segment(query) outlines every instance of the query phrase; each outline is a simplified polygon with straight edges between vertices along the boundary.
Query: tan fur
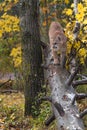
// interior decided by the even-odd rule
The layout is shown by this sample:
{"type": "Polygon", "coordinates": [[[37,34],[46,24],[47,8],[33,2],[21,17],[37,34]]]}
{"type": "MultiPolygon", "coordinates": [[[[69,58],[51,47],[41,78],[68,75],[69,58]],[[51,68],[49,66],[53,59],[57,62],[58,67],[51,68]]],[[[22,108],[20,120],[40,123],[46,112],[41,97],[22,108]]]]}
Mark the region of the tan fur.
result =
{"type": "Polygon", "coordinates": [[[59,23],[57,22],[52,22],[49,29],[49,34],[50,46],[52,50],[52,55],[54,60],[54,64],[61,64],[63,59],[66,54],[66,40],[67,40],[65,35],[63,31],[63,29],[59,23]],[[59,61],[58,57],[57,53],[60,52],[60,59],[59,61]]]}

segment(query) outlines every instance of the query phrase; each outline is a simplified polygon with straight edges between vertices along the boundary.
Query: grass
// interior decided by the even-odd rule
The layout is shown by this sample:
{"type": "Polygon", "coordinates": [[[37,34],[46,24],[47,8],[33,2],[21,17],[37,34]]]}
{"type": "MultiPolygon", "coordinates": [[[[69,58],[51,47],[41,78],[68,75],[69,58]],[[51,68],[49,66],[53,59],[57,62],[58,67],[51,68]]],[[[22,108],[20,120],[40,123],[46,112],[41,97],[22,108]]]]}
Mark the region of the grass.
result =
{"type": "MultiPolygon", "coordinates": [[[[0,130],[11,130],[9,129],[16,130],[44,130],[47,128],[44,125],[44,121],[48,115],[50,110],[49,111],[50,107],[49,109],[49,104],[45,102],[45,104],[42,104],[41,107],[41,112],[40,116],[36,119],[34,119],[31,117],[24,117],[24,97],[23,93],[22,93],[18,92],[20,93],[4,94],[0,94],[0,130]]],[[[53,125],[52,124],[49,128],[49,130],[56,130],[55,126],[53,125]]]]}
{"type": "MultiPolygon", "coordinates": [[[[46,119],[50,114],[50,105],[46,102],[45,101],[42,105],[41,103],[41,112],[39,116],[37,117],[39,118],[34,119],[31,117],[27,117],[25,118],[23,114],[24,112],[24,97],[23,93],[22,93],[18,92],[20,93],[4,94],[0,94],[0,130],[47,130],[45,129],[50,130],[57,130],[56,127],[55,123],[54,123],[47,128],[45,127],[44,122],[46,119]]],[[[79,106],[80,110],[84,110],[82,109],[87,108],[87,100],[86,100],[81,102],[79,102],[79,106]]],[[[87,125],[87,115],[86,117],[85,115],[84,120],[85,125],[87,125]]]]}

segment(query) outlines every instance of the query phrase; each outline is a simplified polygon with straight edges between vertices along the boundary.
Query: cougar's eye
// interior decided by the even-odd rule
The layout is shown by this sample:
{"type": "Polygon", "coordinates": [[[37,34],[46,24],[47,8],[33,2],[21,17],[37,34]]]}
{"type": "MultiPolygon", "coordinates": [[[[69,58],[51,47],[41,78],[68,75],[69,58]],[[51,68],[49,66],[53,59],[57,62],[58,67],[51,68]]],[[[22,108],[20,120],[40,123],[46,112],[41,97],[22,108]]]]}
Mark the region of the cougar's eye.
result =
{"type": "Polygon", "coordinates": [[[61,41],[61,39],[62,38],[58,37],[58,40],[61,41]]]}
{"type": "Polygon", "coordinates": [[[54,44],[55,45],[57,45],[56,41],[54,44]]]}

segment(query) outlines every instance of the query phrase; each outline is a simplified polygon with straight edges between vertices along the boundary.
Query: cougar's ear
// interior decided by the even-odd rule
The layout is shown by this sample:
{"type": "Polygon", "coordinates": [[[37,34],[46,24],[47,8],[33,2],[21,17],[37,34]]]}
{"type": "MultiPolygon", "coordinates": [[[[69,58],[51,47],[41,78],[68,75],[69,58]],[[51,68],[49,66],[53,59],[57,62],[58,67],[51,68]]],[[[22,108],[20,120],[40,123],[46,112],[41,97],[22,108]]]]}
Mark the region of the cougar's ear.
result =
{"type": "Polygon", "coordinates": [[[55,31],[55,35],[56,37],[59,33],[60,35],[60,31],[55,31]]]}

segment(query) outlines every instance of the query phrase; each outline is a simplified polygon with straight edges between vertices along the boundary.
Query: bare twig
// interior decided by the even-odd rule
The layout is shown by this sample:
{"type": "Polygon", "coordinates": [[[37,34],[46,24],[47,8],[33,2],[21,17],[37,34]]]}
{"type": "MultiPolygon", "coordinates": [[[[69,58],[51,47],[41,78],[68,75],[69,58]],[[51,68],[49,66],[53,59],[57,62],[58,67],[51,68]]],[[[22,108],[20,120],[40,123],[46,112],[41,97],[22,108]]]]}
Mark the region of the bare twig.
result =
{"type": "Polygon", "coordinates": [[[87,94],[83,93],[79,93],[81,94],[76,94],[76,100],[84,99],[87,98],[87,94]]]}
{"type": "Polygon", "coordinates": [[[45,49],[48,45],[42,41],[40,41],[40,43],[43,49],[45,49]]]}
{"type": "Polygon", "coordinates": [[[18,93],[18,90],[13,90],[9,89],[11,90],[1,90],[0,93],[18,93]]]}
{"type": "Polygon", "coordinates": [[[58,103],[56,102],[55,101],[54,105],[58,112],[59,112],[60,116],[64,116],[65,114],[65,113],[62,106],[60,106],[62,105],[58,103]]]}
{"type": "Polygon", "coordinates": [[[78,11],[77,7],[78,3],[78,0],[74,0],[74,9],[75,15],[76,15],[78,11]]]}
{"type": "Polygon", "coordinates": [[[75,27],[73,31],[74,37],[74,39],[77,39],[79,33],[80,27],[80,23],[76,21],[75,27]]]}
{"type": "Polygon", "coordinates": [[[77,74],[77,76],[83,79],[87,79],[87,77],[86,76],[81,74],[77,74]]]}
{"type": "Polygon", "coordinates": [[[69,78],[66,83],[67,86],[70,86],[72,83],[79,70],[80,65],[69,77],[69,78]]]}
{"type": "Polygon", "coordinates": [[[12,80],[10,79],[8,79],[8,80],[0,85],[0,87],[4,86],[6,84],[10,81],[12,80]]]}
{"type": "Polygon", "coordinates": [[[72,100],[71,104],[74,105],[74,104],[76,100],[76,94],[72,100]]]}
{"type": "MultiPolygon", "coordinates": [[[[76,20],[76,23],[74,28],[73,31],[74,40],[77,39],[80,29],[80,22],[79,24],[78,20],[76,20]]],[[[77,9],[78,4],[78,0],[74,0],[74,10],[75,16],[78,12],[78,7],[77,9]]]]}
{"type": "Polygon", "coordinates": [[[48,96],[43,96],[45,97],[41,97],[39,100],[39,101],[44,100],[42,101],[47,101],[52,102],[52,98],[48,96]]]}
{"type": "Polygon", "coordinates": [[[84,110],[84,111],[80,113],[80,118],[83,118],[87,113],[87,109],[84,110]]]}
{"type": "MultiPolygon", "coordinates": [[[[76,18],[75,28],[74,26],[73,33],[73,43],[76,39],[77,40],[80,29],[80,24],[76,18]]],[[[71,72],[72,74],[74,70],[75,72],[76,62],[75,57],[76,56],[72,57],[71,64],[71,72]]],[[[74,10],[75,16],[78,12],[78,7],[77,9],[78,4],[78,0],[74,0],[74,10]]],[[[75,55],[76,55],[76,54],[75,53],[75,55]]]]}
{"type": "Polygon", "coordinates": [[[87,84],[87,79],[82,79],[84,80],[79,80],[73,81],[72,85],[74,88],[78,86],[79,85],[83,85],[87,84]]]}
{"type": "Polygon", "coordinates": [[[54,113],[45,121],[45,125],[48,126],[55,120],[55,116],[54,113]]]}
{"type": "Polygon", "coordinates": [[[43,69],[48,69],[48,66],[44,65],[46,64],[41,64],[41,67],[45,68],[43,69]]]}

